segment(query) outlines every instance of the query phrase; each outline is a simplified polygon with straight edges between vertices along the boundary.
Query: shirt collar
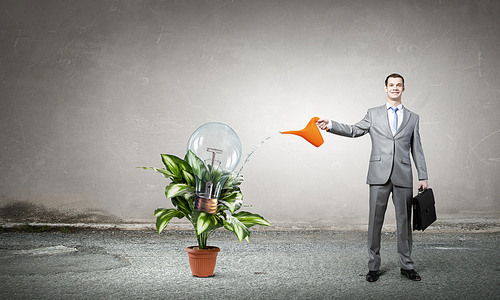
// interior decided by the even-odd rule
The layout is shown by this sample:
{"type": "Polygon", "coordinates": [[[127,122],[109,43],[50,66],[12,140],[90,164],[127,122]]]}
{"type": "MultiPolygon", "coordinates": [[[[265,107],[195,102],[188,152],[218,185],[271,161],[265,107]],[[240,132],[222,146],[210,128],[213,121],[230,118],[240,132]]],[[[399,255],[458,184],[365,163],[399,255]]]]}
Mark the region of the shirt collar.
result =
{"type": "MultiPolygon", "coordinates": [[[[403,108],[402,102],[401,104],[397,106],[397,107],[400,112],[403,108]]],[[[386,104],[387,109],[390,109],[392,107],[387,101],[386,104]]]]}

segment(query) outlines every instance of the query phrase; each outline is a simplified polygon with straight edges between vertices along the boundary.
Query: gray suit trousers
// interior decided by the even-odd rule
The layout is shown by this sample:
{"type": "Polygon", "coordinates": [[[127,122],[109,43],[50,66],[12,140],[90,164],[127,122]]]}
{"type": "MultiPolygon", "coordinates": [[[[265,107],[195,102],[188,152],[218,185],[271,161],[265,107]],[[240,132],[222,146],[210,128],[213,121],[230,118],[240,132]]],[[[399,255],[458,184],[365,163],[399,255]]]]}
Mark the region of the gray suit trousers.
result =
{"type": "Polygon", "coordinates": [[[394,203],[397,226],[397,250],[399,255],[401,267],[407,270],[414,269],[412,259],[411,261],[412,243],[411,208],[412,208],[412,188],[394,186],[391,181],[383,185],[370,185],[370,196],[368,238],[369,261],[368,266],[370,271],[379,271],[381,263],[380,250],[381,232],[387,207],[389,196],[392,192],[393,203],[394,203]]]}

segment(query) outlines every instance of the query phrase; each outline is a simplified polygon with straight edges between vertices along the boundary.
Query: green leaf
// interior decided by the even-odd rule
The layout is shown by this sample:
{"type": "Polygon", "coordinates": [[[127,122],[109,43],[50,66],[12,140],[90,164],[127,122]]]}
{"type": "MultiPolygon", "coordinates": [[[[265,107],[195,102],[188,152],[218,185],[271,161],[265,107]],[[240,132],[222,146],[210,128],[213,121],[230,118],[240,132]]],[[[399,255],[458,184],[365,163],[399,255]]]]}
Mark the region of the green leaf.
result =
{"type": "Polygon", "coordinates": [[[210,225],[211,217],[210,219],[210,214],[209,214],[205,212],[200,212],[196,223],[197,227],[196,226],[197,233],[198,235],[202,233],[207,230],[210,225]]]}
{"type": "Polygon", "coordinates": [[[229,230],[235,233],[237,237],[240,242],[244,239],[246,239],[249,237],[250,233],[249,229],[238,219],[233,216],[231,216],[225,221],[224,222],[224,227],[229,230]]]}
{"type": "Polygon", "coordinates": [[[170,183],[170,184],[166,186],[165,191],[166,198],[183,197],[186,199],[190,197],[194,194],[195,190],[194,187],[186,184],[180,183],[170,183]]]}
{"type": "Polygon", "coordinates": [[[223,222],[219,216],[215,214],[211,214],[204,212],[197,211],[195,210],[197,212],[192,214],[194,220],[196,218],[196,227],[197,233],[199,235],[205,232],[210,232],[218,228],[223,226],[223,222]],[[195,213],[199,214],[197,218],[195,213]]]}
{"type": "Polygon", "coordinates": [[[236,174],[232,173],[225,183],[223,187],[223,190],[237,191],[238,190],[239,192],[239,187],[243,181],[243,177],[242,175],[238,175],[236,178],[236,174]]]}
{"type": "Polygon", "coordinates": [[[235,211],[235,203],[233,202],[227,202],[223,200],[219,199],[218,201],[219,205],[218,210],[224,210],[228,209],[231,213],[234,213],[235,211]],[[222,206],[222,207],[220,206],[221,204],[222,206]]]}
{"type": "Polygon", "coordinates": [[[172,178],[174,175],[172,173],[165,169],[154,168],[155,171],[163,175],[167,178],[172,178]]]}
{"type": "Polygon", "coordinates": [[[235,211],[239,210],[241,207],[243,203],[242,196],[241,192],[237,191],[233,192],[228,192],[222,193],[220,198],[219,199],[219,203],[221,203],[227,207],[231,213],[235,213],[235,211]]]}
{"type": "Polygon", "coordinates": [[[179,163],[179,168],[183,171],[189,172],[189,173],[193,174],[193,170],[186,159],[180,159],[179,157],[178,165],[179,163]]]}
{"type": "Polygon", "coordinates": [[[183,160],[177,157],[177,156],[165,154],[161,154],[162,160],[167,170],[171,173],[172,173],[173,177],[177,179],[181,179],[182,178],[182,174],[180,165],[182,164],[183,160]]]}
{"type": "Polygon", "coordinates": [[[255,225],[270,226],[272,226],[268,221],[258,214],[254,214],[249,212],[244,211],[236,213],[232,216],[236,218],[243,224],[249,228],[255,225]]]}
{"type": "Polygon", "coordinates": [[[192,173],[191,174],[191,170],[187,171],[188,170],[182,170],[183,177],[185,181],[186,184],[191,186],[195,187],[196,181],[195,183],[195,179],[192,173]]]}
{"type": "Polygon", "coordinates": [[[182,212],[176,209],[165,209],[161,208],[155,210],[156,223],[156,227],[158,231],[158,233],[160,233],[165,229],[172,218],[176,217],[180,219],[181,218],[185,216],[186,215],[182,212]]]}
{"type": "Polygon", "coordinates": [[[222,200],[229,201],[242,200],[243,198],[243,196],[241,192],[239,191],[223,191],[220,196],[219,199],[224,199],[222,200]]]}
{"type": "Polygon", "coordinates": [[[187,200],[181,197],[173,197],[175,198],[171,198],[172,203],[177,209],[181,211],[187,216],[191,214],[191,209],[189,204],[187,200]]]}
{"type": "Polygon", "coordinates": [[[190,149],[187,154],[185,159],[189,164],[192,170],[194,176],[198,177],[199,179],[203,178],[203,174],[209,173],[206,169],[205,165],[202,160],[195,155],[190,149]]]}

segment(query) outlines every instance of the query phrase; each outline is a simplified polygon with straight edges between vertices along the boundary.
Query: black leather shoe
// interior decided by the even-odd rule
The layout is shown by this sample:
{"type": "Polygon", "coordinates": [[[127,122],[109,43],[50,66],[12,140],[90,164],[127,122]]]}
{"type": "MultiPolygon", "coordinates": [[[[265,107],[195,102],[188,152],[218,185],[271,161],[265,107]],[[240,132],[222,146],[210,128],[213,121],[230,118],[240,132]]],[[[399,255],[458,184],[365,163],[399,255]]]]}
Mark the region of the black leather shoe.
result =
{"type": "Polygon", "coordinates": [[[406,276],[407,277],[411,280],[416,281],[420,281],[421,279],[421,278],[417,272],[414,269],[410,270],[406,270],[401,268],[401,274],[406,276]]]}
{"type": "Polygon", "coordinates": [[[369,271],[367,275],[366,276],[366,280],[369,282],[374,282],[378,280],[379,279],[379,275],[380,275],[379,271],[369,271]]]}

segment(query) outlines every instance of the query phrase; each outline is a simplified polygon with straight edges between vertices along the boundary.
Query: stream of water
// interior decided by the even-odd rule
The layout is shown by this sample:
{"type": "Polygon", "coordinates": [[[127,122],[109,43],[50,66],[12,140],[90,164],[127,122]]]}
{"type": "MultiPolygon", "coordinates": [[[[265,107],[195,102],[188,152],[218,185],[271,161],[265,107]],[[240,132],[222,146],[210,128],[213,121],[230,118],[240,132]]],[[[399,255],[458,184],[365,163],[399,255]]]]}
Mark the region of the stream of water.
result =
{"type": "Polygon", "coordinates": [[[257,146],[252,149],[252,150],[247,156],[245,160],[242,165],[237,174],[237,176],[239,176],[244,167],[249,160],[251,156],[255,153],[258,148],[268,140],[272,138],[274,136],[270,136],[260,142],[257,146]]]}

